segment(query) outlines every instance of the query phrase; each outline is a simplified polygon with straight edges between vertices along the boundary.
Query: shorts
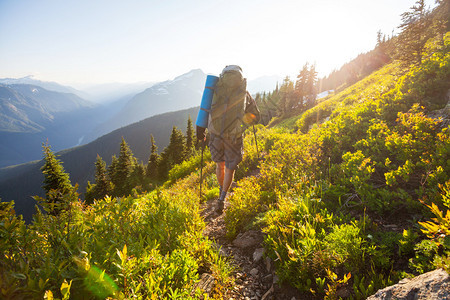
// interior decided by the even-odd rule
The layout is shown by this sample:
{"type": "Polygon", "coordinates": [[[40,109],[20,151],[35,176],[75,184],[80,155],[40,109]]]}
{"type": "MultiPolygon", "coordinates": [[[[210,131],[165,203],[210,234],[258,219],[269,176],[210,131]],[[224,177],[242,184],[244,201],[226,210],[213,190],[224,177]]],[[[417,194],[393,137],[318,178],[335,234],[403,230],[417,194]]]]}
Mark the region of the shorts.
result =
{"type": "Polygon", "coordinates": [[[238,164],[242,161],[243,149],[243,141],[242,136],[235,140],[231,140],[211,133],[210,137],[209,146],[212,160],[217,163],[224,162],[226,167],[231,170],[235,170],[238,164]]]}

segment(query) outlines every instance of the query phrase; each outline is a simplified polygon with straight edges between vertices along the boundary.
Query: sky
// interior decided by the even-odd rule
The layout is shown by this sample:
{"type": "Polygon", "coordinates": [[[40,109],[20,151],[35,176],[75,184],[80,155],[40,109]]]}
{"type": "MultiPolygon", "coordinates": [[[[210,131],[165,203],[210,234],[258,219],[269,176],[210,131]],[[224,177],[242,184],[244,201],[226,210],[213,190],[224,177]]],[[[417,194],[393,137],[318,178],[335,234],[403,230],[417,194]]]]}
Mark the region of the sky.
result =
{"type": "MultiPolygon", "coordinates": [[[[154,82],[168,80],[194,69],[200,69],[209,74],[219,74],[225,65],[238,64],[243,68],[244,76],[251,80],[263,76],[274,75],[295,77],[306,62],[314,63],[321,78],[357,56],[374,48],[378,30],[387,35],[397,32],[401,22],[401,14],[414,5],[415,0],[209,0],[38,0],[0,0],[0,78],[18,78],[31,75],[40,80],[52,81],[77,87],[93,84],[113,82],[154,82]]],[[[427,0],[426,5],[433,5],[435,0],[427,0]]]]}

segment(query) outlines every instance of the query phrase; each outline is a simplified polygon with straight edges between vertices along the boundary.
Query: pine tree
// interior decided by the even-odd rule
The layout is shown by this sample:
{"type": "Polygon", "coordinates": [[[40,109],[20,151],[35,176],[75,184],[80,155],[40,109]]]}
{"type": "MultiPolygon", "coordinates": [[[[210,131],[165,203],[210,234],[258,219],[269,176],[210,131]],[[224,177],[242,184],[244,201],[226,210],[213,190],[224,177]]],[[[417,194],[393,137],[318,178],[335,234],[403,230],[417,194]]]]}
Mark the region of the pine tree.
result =
{"type": "Polygon", "coordinates": [[[150,179],[157,179],[158,177],[158,171],[160,159],[160,157],[157,152],[158,147],[157,149],[153,135],[151,135],[151,152],[148,163],[146,172],[146,176],[150,179]]]}
{"type": "Polygon", "coordinates": [[[289,76],[286,76],[283,81],[283,83],[279,89],[279,100],[278,105],[279,111],[281,116],[285,116],[290,110],[292,103],[293,94],[294,88],[293,83],[290,79],[289,76]]]}
{"type": "Polygon", "coordinates": [[[431,19],[429,16],[429,12],[425,7],[424,0],[418,0],[415,5],[411,7],[409,11],[402,14],[402,24],[398,27],[402,29],[402,32],[399,36],[399,47],[398,45],[399,52],[397,57],[406,65],[415,64],[417,65],[421,63],[425,45],[428,39],[432,36],[431,23],[431,19]]]}
{"type": "Polygon", "coordinates": [[[135,164],[131,173],[129,177],[129,185],[130,191],[133,189],[139,190],[143,188],[144,182],[145,172],[145,168],[142,162],[141,163],[137,163],[135,164]]]}
{"type": "Polygon", "coordinates": [[[113,155],[111,160],[111,164],[108,168],[108,176],[111,182],[112,182],[114,186],[115,184],[116,175],[115,174],[117,169],[118,163],[118,158],[115,156],[117,155],[113,155]]]}
{"type": "Polygon", "coordinates": [[[317,82],[317,75],[316,68],[315,64],[313,64],[308,71],[307,75],[306,86],[306,104],[307,108],[314,106],[317,95],[317,90],[316,86],[317,82]]]}
{"type": "Polygon", "coordinates": [[[277,110],[277,105],[276,101],[273,96],[274,93],[268,92],[267,96],[264,92],[264,97],[267,110],[268,119],[268,123],[270,122],[277,110]]]}
{"type": "Polygon", "coordinates": [[[95,178],[95,184],[88,184],[87,190],[85,194],[85,199],[88,204],[92,204],[94,199],[103,199],[107,195],[111,195],[112,191],[111,183],[108,179],[107,171],[106,168],[106,164],[103,160],[99,154],[97,157],[95,164],[96,169],[95,178]]]}
{"type": "Polygon", "coordinates": [[[107,177],[106,167],[106,163],[103,160],[100,155],[97,155],[97,159],[95,164],[96,168],[95,180],[96,184],[96,193],[99,198],[102,198],[110,193],[110,182],[107,177]]]}
{"type": "Polygon", "coordinates": [[[157,173],[158,177],[156,177],[160,180],[166,180],[167,178],[168,172],[173,164],[173,162],[167,151],[164,151],[168,148],[165,148],[163,152],[161,153],[160,160],[158,166],[157,173]]]}
{"type": "Polygon", "coordinates": [[[49,213],[56,214],[62,210],[67,202],[76,201],[78,196],[75,191],[75,189],[70,182],[69,175],[65,171],[60,160],[57,157],[51,150],[51,147],[47,144],[43,144],[44,158],[44,165],[40,168],[44,176],[43,189],[45,190],[46,198],[46,202],[50,204],[49,213]],[[53,203],[59,206],[60,207],[54,207],[53,203]]]}
{"type": "Polygon", "coordinates": [[[186,157],[186,146],[183,134],[182,133],[176,126],[174,126],[172,131],[168,148],[173,161],[173,164],[178,164],[184,161],[186,157]]]}
{"type": "Polygon", "coordinates": [[[435,2],[439,4],[438,8],[436,10],[437,14],[436,19],[436,23],[435,25],[437,28],[438,33],[442,36],[448,31],[450,31],[450,0],[436,0],[435,2]]]}
{"type": "Polygon", "coordinates": [[[117,164],[113,173],[111,179],[114,185],[114,191],[117,196],[122,196],[128,194],[131,190],[131,182],[128,180],[133,170],[136,163],[136,160],[133,155],[131,150],[126,142],[122,136],[119,156],[117,160],[117,164]]]}
{"type": "Polygon", "coordinates": [[[194,130],[192,121],[190,115],[189,115],[187,123],[186,136],[186,160],[194,154],[195,146],[194,144],[195,140],[194,130]]]}
{"type": "Polygon", "coordinates": [[[307,94],[307,84],[309,69],[308,71],[309,65],[308,61],[303,67],[302,69],[297,76],[297,80],[295,84],[295,97],[297,100],[297,105],[296,110],[300,112],[301,111],[303,111],[306,103],[306,99],[305,98],[307,94]]]}
{"type": "Polygon", "coordinates": [[[158,174],[160,179],[166,179],[169,171],[173,166],[180,163],[184,161],[186,157],[186,149],[185,140],[183,135],[181,131],[175,126],[174,126],[170,137],[170,141],[168,146],[166,147],[161,155],[161,158],[158,170],[158,174]]]}

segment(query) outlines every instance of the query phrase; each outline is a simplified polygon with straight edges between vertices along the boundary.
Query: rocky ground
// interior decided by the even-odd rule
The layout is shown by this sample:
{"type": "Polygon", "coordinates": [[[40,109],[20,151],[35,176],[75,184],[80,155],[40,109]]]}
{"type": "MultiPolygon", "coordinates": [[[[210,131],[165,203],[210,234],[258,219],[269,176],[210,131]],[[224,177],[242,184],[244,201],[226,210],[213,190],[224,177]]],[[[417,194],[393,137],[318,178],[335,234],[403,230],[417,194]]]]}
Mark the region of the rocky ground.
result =
{"type": "MultiPolygon", "coordinates": [[[[303,293],[290,286],[280,284],[278,278],[275,274],[274,263],[271,259],[264,256],[263,239],[263,232],[256,230],[251,230],[238,234],[234,240],[227,239],[224,217],[226,212],[219,214],[215,212],[218,200],[211,200],[203,206],[203,215],[207,224],[203,234],[215,242],[222,255],[229,258],[235,269],[233,274],[235,285],[224,293],[223,299],[230,300],[242,299],[247,300],[297,300],[301,299],[310,300],[317,299],[308,294],[303,293]]],[[[405,279],[393,286],[380,290],[368,299],[390,300],[395,299],[450,299],[450,277],[444,270],[437,270],[419,276],[413,279],[405,279]]],[[[201,274],[201,280],[198,286],[209,293],[213,289],[215,280],[209,273],[201,274]]],[[[226,201],[225,212],[228,205],[226,201]]]]}
{"type": "MultiPolygon", "coordinates": [[[[203,209],[203,215],[207,224],[204,234],[214,241],[219,249],[221,254],[230,259],[235,268],[234,276],[235,284],[232,289],[225,292],[224,299],[264,300],[279,299],[283,300],[309,299],[291,287],[280,285],[274,271],[274,264],[271,259],[264,256],[264,248],[262,247],[263,235],[261,231],[251,230],[241,233],[233,240],[227,239],[224,218],[228,203],[226,201],[224,213],[219,215],[215,210],[217,204],[217,200],[212,200],[207,203],[203,209]]],[[[210,285],[205,290],[212,288],[213,277],[203,274],[200,285],[210,285]]]]}

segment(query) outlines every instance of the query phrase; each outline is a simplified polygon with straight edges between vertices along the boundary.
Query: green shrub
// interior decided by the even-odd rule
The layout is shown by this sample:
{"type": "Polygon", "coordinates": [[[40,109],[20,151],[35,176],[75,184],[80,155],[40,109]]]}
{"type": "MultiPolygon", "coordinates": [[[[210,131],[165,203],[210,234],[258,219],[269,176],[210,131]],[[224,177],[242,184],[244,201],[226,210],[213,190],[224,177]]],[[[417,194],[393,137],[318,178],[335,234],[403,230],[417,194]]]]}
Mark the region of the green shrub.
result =
{"type": "MultiPolygon", "coordinates": [[[[200,169],[201,157],[201,153],[198,153],[198,154],[192,157],[188,160],[184,161],[180,164],[175,165],[169,172],[168,175],[168,179],[171,183],[177,180],[187,176],[198,169],[200,169]]],[[[203,160],[204,164],[205,164],[211,160],[211,156],[210,151],[209,152],[206,148],[203,154],[203,160]]]]}
{"type": "Polygon", "coordinates": [[[364,253],[364,240],[360,234],[360,229],[356,226],[352,224],[343,224],[341,225],[335,225],[330,233],[327,234],[324,239],[324,246],[331,254],[335,261],[336,265],[344,265],[349,272],[353,272],[363,267],[364,253]]]}
{"type": "Polygon", "coordinates": [[[230,205],[226,212],[225,219],[227,230],[227,235],[230,237],[237,235],[246,225],[250,224],[251,220],[261,212],[267,209],[261,199],[261,188],[257,181],[252,176],[241,180],[238,186],[234,189],[234,193],[228,198],[230,205]]]}

